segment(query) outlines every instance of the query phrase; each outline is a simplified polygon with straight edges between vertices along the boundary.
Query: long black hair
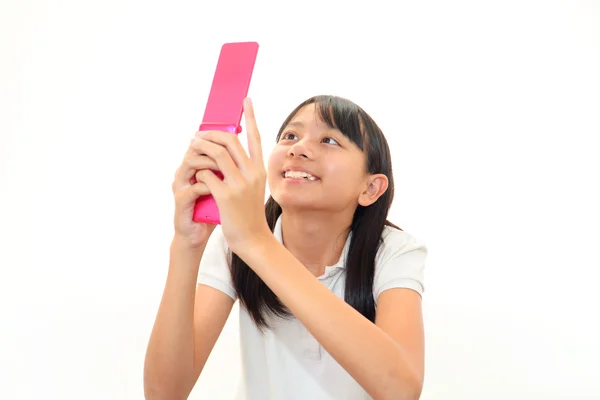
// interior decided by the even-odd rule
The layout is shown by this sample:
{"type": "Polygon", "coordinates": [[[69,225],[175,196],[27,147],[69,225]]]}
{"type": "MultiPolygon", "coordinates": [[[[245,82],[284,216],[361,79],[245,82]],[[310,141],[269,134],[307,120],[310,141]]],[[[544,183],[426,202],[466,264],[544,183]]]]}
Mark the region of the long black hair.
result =
{"type": "MultiPolygon", "coordinates": [[[[276,138],[277,143],[284,129],[301,108],[314,103],[320,119],[331,127],[339,130],[366,153],[368,174],[385,174],[389,181],[387,190],[376,202],[367,207],[357,206],[350,228],[352,233],[345,269],[345,301],[371,321],[375,323],[375,301],[373,295],[374,265],[377,252],[382,241],[381,236],[385,225],[403,230],[386,219],[394,196],[394,185],[390,152],[387,142],[381,130],[369,115],[356,104],[344,98],[326,95],[321,95],[307,99],[296,107],[284,121],[276,138]]],[[[266,315],[284,318],[293,317],[291,312],[249,266],[237,254],[230,252],[230,266],[233,284],[241,304],[247,311],[261,332],[271,328],[266,315]]],[[[264,207],[269,228],[273,231],[278,218],[282,213],[282,208],[270,195],[264,207]]]]}

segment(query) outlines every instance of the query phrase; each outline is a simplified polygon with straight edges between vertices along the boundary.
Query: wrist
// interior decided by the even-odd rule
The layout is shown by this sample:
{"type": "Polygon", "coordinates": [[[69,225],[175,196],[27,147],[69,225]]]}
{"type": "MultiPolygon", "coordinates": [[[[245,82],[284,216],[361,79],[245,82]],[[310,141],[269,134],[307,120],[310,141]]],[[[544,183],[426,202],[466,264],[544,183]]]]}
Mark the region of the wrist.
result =
{"type": "Polygon", "coordinates": [[[240,245],[238,251],[234,251],[238,256],[248,263],[251,260],[257,258],[262,259],[275,244],[279,243],[273,234],[267,226],[265,230],[255,234],[241,246],[240,245]]]}
{"type": "Polygon", "coordinates": [[[205,248],[192,245],[191,246],[188,239],[175,236],[171,242],[169,254],[169,265],[168,274],[171,279],[174,277],[180,277],[178,279],[185,279],[186,282],[190,280],[196,280],[200,264],[205,248]]]}
{"type": "Polygon", "coordinates": [[[171,251],[183,252],[201,255],[206,247],[206,242],[199,242],[191,240],[187,237],[175,233],[171,242],[171,251]]]}

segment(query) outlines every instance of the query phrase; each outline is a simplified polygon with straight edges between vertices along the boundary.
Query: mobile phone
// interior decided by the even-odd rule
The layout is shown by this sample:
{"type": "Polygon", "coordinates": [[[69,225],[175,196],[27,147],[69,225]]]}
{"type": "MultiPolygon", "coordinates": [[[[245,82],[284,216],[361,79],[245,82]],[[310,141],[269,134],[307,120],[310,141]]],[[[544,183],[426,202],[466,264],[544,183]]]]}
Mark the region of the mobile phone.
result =
{"type": "MultiPolygon", "coordinates": [[[[243,101],[247,96],[259,46],[257,42],[230,42],[222,45],[203,118],[199,128],[200,131],[217,130],[238,134],[242,131],[240,123],[243,111],[243,101]]],[[[214,224],[220,224],[220,214],[216,203],[212,195],[198,197],[195,206],[193,216],[193,221],[214,224]]],[[[218,171],[213,171],[222,180],[224,176],[218,171]]]]}

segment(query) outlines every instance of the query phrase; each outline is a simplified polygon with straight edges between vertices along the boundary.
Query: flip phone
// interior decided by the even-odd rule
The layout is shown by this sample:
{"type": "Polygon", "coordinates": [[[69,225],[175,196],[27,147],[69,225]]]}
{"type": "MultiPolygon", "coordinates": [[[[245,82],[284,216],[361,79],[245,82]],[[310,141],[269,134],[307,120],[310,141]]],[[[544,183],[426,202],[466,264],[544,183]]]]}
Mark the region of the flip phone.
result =
{"type": "MultiPolygon", "coordinates": [[[[235,42],[224,44],[221,49],[203,118],[199,128],[200,131],[215,130],[229,132],[233,134],[238,134],[242,131],[240,123],[243,111],[243,101],[247,96],[259,46],[257,42],[235,42]]],[[[193,221],[214,224],[220,224],[220,217],[217,205],[212,195],[198,197],[195,206],[193,216],[193,221]]],[[[224,176],[218,171],[212,171],[222,180],[224,176]]]]}

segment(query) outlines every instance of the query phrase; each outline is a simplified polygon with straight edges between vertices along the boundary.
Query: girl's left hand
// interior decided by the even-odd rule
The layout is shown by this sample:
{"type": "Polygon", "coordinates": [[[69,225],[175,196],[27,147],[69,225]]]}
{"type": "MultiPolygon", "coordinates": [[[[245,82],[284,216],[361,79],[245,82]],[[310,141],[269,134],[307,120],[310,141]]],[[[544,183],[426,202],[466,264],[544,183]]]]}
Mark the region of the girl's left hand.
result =
{"type": "Polygon", "coordinates": [[[247,155],[239,140],[238,135],[227,132],[215,131],[198,132],[192,144],[200,154],[204,154],[215,162],[225,179],[221,180],[209,169],[199,170],[196,175],[197,182],[204,182],[208,190],[215,200],[219,210],[223,234],[231,250],[237,254],[242,250],[251,248],[254,242],[272,233],[267,224],[265,213],[265,200],[266,174],[262,151],[260,134],[257,126],[251,101],[247,97],[244,101],[244,115],[248,139],[248,149],[251,156],[247,155]]]}

